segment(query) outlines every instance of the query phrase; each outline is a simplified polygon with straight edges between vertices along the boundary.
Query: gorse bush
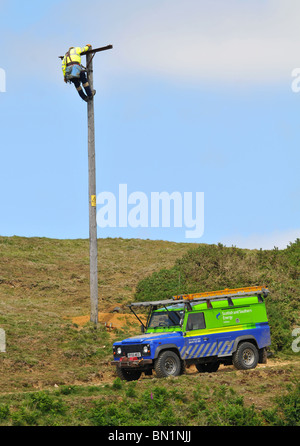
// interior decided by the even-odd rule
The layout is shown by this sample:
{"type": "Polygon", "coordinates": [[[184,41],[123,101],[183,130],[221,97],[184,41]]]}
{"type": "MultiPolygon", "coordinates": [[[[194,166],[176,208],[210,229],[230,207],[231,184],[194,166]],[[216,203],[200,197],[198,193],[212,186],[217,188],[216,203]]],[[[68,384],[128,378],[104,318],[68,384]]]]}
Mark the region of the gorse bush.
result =
{"type": "Polygon", "coordinates": [[[200,245],[196,248],[192,249],[180,259],[179,258],[171,269],[164,269],[139,282],[136,289],[135,301],[150,301],[171,298],[173,295],[231,288],[237,288],[247,286],[264,285],[269,287],[270,293],[266,300],[266,304],[271,328],[272,340],[272,347],[274,351],[290,350],[291,338],[291,327],[299,323],[300,265],[300,238],[283,250],[245,250],[234,247],[225,247],[221,244],[215,245],[200,245]]]}
{"type": "Polygon", "coordinates": [[[45,392],[39,392],[31,395],[29,405],[42,413],[48,413],[55,414],[64,413],[66,409],[64,404],[61,399],[55,397],[45,392]]]}
{"type": "Polygon", "coordinates": [[[18,410],[10,410],[9,413],[12,425],[19,426],[46,424],[55,424],[55,420],[65,415],[67,407],[61,398],[55,394],[48,392],[41,391],[39,392],[33,393],[26,395],[22,403],[18,408],[18,410]]]}
{"type": "Polygon", "coordinates": [[[7,419],[10,413],[9,406],[7,405],[0,405],[0,421],[3,420],[7,419]]]}
{"type": "MultiPolygon", "coordinates": [[[[130,400],[124,399],[118,403],[99,400],[89,414],[92,424],[100,426],[147,425],[175,425],[182,422],[180,417],[176,416],[173,407],[173,394],[163,387],[155,387],[151,392],[147,391],[139,395],[135,392],[132,392],[133,388],[132,383],[129,383],[125,392],[126,397],[130,393],[130,400]]],[[[116,390],[115,381],[112,387],[116,390]]]]}
{"type": "Polygon", "coordinates": [[[108,403],[104,401],[100,401],[95,404],[95,408],[91,411],[90,418],[93,424],[97,426],[118,426],[123,425],[129,422],[129,418],[125,408],[115,403],[108,403]]]}
{"type": "Polygon", "coordinates": [[[236,395],[231,389],[227,389],[225,386],[221,386],[215,394],[217,398],[216,402],[213,407],[206,411],[208,425],[213,426],[213,425],[222,426],[262,426],[263,420],[253,405],[245,408],[243,396],[236,395]]]}
{"type": "Polygon", "coordinates": [[[278,397],[276,399],[277,404],[275,408],[271,410],[264,410],[263,415],[267,422],[272,425],[283,426],[300,426],[300,382],[297,382],[295,387],[288,386],[289,391],[287,395],[278,397]]]}

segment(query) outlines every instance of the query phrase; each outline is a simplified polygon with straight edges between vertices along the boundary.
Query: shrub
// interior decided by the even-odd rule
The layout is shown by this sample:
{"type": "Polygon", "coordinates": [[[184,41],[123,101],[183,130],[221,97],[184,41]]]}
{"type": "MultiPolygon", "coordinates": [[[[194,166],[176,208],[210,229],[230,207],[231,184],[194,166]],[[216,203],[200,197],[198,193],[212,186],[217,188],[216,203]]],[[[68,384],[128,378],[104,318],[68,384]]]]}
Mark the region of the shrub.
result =
{"type": "Polygon", "coordinates": [[[30,407],[32,407],[38,410],[44,414],[46,413],[57,414],[61,414],[65,413],[66,408],[64,404],[61,399],[53,397],[53,396],[45,392],[40,392],[30,395],[30,407]]]}
{"type": "Polygon", "coordinates": [[[277,407],[271,410],[264,410],[263,413],[265,419],[270,425],[277,426],[300,426],[300,382],[296,382],[296,385],[293,387],[288,387],[288,394],[276,398],[277,407]]]}
{"type": "Polygon", "coordinates": [[[257,285],[268,285],[271,292],[266,301],[267,311],[270,323],[272,347],[275,352],[285,351],[290,353],[291,335],[292,327],[298,324],[300,283],[298,279],[300,275],[300,239],[296,239],[295,243],[291,243],[285,250],[245,250],[234,247],[226,247],[221,244],[215,245],[201,245],[188,251],[182,258],[177,260],[173,267],[156,272],[138,283],[135,296],[135,301],[147,301],[171,298],[173,295],[198,292],[226,288],[234,288],[257,285]]]}
{"type": "Polygon", "coordinates": [[[10,410],[8,405],[2,405],[1,403],[0,408],[0,420],[4,420],[7,419],[10,413],[10,410]]]}

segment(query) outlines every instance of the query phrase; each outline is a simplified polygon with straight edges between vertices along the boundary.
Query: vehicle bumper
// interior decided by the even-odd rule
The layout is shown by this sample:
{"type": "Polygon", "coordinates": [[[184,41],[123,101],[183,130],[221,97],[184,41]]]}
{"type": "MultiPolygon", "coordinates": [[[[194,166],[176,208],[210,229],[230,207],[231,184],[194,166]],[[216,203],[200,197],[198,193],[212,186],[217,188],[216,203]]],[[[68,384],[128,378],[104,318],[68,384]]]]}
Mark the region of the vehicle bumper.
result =
{"type": "Polygon", "coordinates": [[[154,364],[152,359],[141,359],[133,360],[123,357],[125,358],[120,358],[120,360],[117,360],[111,361],[111,365],[114,365],[121,368],[125,367],[128,368],[140,368],[154,364]]]}

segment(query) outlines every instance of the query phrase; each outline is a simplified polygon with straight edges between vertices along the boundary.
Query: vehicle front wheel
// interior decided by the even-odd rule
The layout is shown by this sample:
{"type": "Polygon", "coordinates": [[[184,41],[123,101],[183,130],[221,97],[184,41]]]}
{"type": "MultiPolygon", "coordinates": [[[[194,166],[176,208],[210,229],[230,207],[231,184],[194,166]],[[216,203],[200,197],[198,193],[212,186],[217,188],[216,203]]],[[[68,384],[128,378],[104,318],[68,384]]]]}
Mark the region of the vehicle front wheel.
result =
{"type": "Polygon", "coordinates": [[[233,355],[233,364],[237,369],[241,370],[245,370],[252,369],[256,367],[258,363],[259,356],[257,348],[252,343],[248,342],[242,342],[238,347],[236,351],[233,355]]]}
{"type": "Polygon", "coordinates": [[[140,377],[141,376],[141,372],[137,370],[127,370],[123,368],[119,367],[117,367],[116,370],[116,372],[118,376],[121,380],[131,381],[138,380],[140,377]]]}
{"type": "Polygon", "coordinates": [[[183,373],[184,368],[179,357],[175,352],[171,351],[163,351],[156,360],[154,369],[155,369],[156,374],[159,378],[173,376],[178,376],[183,373]]]}

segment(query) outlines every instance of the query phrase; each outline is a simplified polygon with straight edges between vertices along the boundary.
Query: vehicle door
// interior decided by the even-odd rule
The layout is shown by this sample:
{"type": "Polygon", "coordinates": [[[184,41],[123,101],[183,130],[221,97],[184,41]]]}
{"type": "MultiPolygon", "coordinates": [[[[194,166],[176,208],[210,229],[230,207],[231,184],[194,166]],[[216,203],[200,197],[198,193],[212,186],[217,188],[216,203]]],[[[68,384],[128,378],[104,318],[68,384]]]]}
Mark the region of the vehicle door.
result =
{"type": "Polygon", "coordinates": [[[204,312],[190,313],[187,318],[185,335],[184,337],[185,341],[180,353],[182,359],[191,359],[198,358],[206,356],[210,356],[214,353],[217,348],[217,342],[212,342],[210,335],[204,334],[206,327],[205,316],[204,312]]]}

